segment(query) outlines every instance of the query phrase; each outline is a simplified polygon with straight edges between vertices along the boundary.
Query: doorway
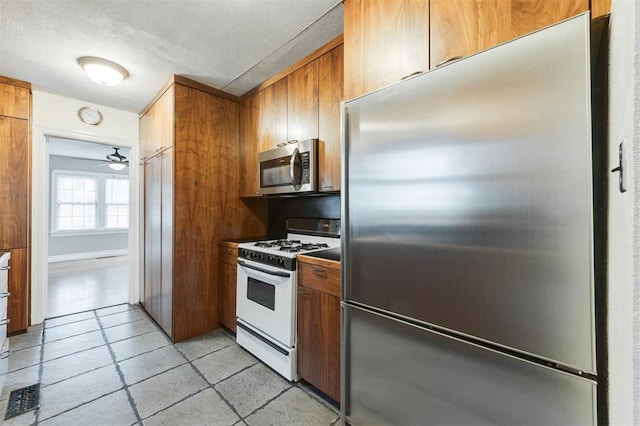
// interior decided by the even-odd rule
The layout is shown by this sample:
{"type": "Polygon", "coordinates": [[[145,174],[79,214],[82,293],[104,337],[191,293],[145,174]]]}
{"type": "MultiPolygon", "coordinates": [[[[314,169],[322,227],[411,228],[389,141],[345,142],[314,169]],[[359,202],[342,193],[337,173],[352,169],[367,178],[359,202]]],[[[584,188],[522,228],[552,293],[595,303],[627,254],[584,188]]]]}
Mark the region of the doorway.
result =
{"type": "Polygon", "coordinates": [[[130,204],[129,149],[121,146],[59,137],[47,136],[48,166],[48,254],[48,270],[46,319],[128,302],[129,296],[128,272],[129,268],[129,220],[132,216],[130,204]]]}

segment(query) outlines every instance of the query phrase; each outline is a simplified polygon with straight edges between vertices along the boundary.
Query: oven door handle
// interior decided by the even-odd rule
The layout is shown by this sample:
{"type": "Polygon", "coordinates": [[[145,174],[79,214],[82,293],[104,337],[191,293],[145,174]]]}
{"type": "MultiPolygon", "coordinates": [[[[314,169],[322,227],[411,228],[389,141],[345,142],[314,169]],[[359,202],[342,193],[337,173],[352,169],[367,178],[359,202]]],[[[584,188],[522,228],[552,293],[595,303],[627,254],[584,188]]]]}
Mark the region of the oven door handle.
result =
{"type": "Polygon", "coordinates": [[[247,268],[252,269],[271,275],[283,277],[287,277],[287,278],[291,276],[289,272],[274,271],[247,264],[247,263],[240,259],[237,260],[237,261],[239,265],[240,265],[247,268]]]}

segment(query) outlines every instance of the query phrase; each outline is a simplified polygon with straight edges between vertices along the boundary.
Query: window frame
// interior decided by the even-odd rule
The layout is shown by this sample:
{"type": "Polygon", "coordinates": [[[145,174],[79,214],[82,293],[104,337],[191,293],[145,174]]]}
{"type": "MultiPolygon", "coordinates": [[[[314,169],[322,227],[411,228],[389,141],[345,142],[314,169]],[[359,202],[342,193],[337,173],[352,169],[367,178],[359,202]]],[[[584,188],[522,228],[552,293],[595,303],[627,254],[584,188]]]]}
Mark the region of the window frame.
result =
{"type": "Polygon", "coordinates": [[[131,219],[130,215],[131,209],[131,195],[130,178],[129,174],[121,174],[73,170],[53,169],[51,175],[50,216],[50,233],[51,237],[68,236],[93,235],[128,233],[130,227],[122,228],[106,228],[106,179],[120,179],[128,181],[129,192],[128,203],[129,223],[131,219]],[[96,179],[96,229],[68,230],[58,230],[58,202],[57,198],[58,190],[58,176],[73,176],[92,177],[96,179]]]}

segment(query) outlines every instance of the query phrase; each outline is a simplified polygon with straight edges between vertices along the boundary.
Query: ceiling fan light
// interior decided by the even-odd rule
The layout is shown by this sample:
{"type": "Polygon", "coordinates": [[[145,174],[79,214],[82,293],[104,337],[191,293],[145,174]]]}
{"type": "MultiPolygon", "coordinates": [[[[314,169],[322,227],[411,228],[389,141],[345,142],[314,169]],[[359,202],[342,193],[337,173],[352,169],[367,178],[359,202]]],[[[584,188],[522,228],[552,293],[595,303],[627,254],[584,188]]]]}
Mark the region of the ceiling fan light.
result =
{"type": "Polygon", "coordinates": [[[108,165],[111,169],[119,171],[120,170],[124,169],[126,166],[127,165],[123,163],[111,162],[113,163],[109,163],[108,165]]]}
{"type": "Polygon", "coordinates": [[[90,78],[101,85],[113,86],[118,84],[129,76],[127,70],[120,65],[102,58],[92,57],[82,57],[77,60],[78,64],[82,67],[90,78]]]}

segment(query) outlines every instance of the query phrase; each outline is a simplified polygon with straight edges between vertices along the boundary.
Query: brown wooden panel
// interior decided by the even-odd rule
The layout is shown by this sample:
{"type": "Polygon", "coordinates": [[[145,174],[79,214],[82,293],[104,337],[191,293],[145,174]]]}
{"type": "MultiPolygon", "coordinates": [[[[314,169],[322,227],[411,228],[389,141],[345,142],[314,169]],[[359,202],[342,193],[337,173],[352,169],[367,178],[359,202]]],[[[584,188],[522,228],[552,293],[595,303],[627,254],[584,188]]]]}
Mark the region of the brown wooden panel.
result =
{"type": "Polygon", "coordinates": [[[30,191],[30,159],[29,122],[25,120],[0,116],[0,182],[0,204],[2,211],[0,218],[0,249],[23,248],[28,246],[30,191]]]}
{"type": "Polygon", "coordinates": [[[231,243],[227,242],[225,243],[219,243],[219,249],[220,261],[227,264],[232,265],[237,265],[237,260],[238,254],[237,243],[231,243]]]}
{"type": "Polygon", "coordinates": [[[0,83],[0,116],[4,116],[18,118],[28,120],[30,116],[30,91],[28,88],[20,87],[10,84],[0,83]]]}
{"type": "Polygon", "coordinates": [[[431,43],[430,52],[432,68],[453,57],[463,57],[491,47],[557,22],[587,10],[589,5],[587,0],[431,0],[431,43]]]}
{"type": "Polygon", "coordinates": [[[340,299],[305,287],[300,285],[298,293],[298,307],[297,312],[298,358],[297,362],[298,372],[301,377],[337,401],[340,401],[340,299]]]}
{"type": "Polygon", "coordinates": [[[29,284],[30,280],[29,273],[29,254],[28,249],[24,248],[10,250],[11,254],[9,275],[8,290],[10,294],[8,301],[7,315],[10,320],[7,331],[10,333],[25,332],[29,324],[29,284]]]}
{"type": "Polygon", "coordinates": [[[171,86],[147,111],[140,119],[139,126],[140,143],[142,147],[142,155],[146,157],[152,156],[156,151],[162,147],[166,147],[173,146],[174,142],[174,90],[171,86]]]}
{"type": "Polygon", "coordinates": [[[266,204],[260,199],[255,204],[238,199],[239,112],[237,103],[191,88],[176,84],[175,89],[176,114],[175,119],[176,132],[174,174],[174,223],[173,318],[174,342],[190,338],[218,327],[218,309],[219,265],[218,241],[250,235],[261,235],[265,234],[267,213],[266,204]]]}
{"type": "Polygon", "coordinates": [[[219,318],[220,323],[229,329],[235,332],[236,330],[236,316],[237,270],[235,263],[233,265],[222,262],[219,269],[220,276],[219,281],[220,288],[218,300],[219,318]]]}
{"type": "Polygon", "coordinates": [[[318,59],[319,83],[319,138],[321,142],[321,148],[319,154],[319,191],[339,191],[341,184],[341,146],[340,103],[344,98],[344,60],[344,47],[340,45],[318,59]]]}
{"type": "Polygon", "coordinates": [[[511,0],[512,4],[511,19],[511,39],[520,36],[589,10],[589,0],[511,0]]]}
{"type": "Polygon", "coordinates": [[[345,98],[347,100],[399,81],[404,77],[418,71],[425,71],[429,69],[429,0],[399,0],[395,1],[375,0],[344,0],[345,98]]]}
{"type": "Polygon", "coordinates": [[[338,297],[340,297],[340,267],[338,262],[321,259],[314,259],[313,263],[309,263],[304,259],[298,261],[298,270],[299,282],[303,285],[309,288],[338,297]]]}
{"type": "Polygon", "coordinates": [[[302,141],[307,139],[318,138],[318,61],[315,60],[287,76],[287,138],[289,141],[294,140],[302,141]]]}
{"type": "Polygon", "coordinates": [[[240,146],[239,169],[239,196],[256,196],[258,192],[258,153],[261,148],[261,123],[262,92],[258,92],[240,103],[239,109],[240,117],[240,146]]]}
{"type": "Polygon", "coordinates": [[[611,0],[591,0],[590,8],[592,13],[592,18],[594,18],[610,13],[611,9],[611,0]]]}
{"type": "Polygon", "coordinates": [[[285,78],[265,88],[262,92],[262,129],[261,142],[259,151],[276,148],[278,143],[287,143],[287,137],[287,79],[285,78]]]}

